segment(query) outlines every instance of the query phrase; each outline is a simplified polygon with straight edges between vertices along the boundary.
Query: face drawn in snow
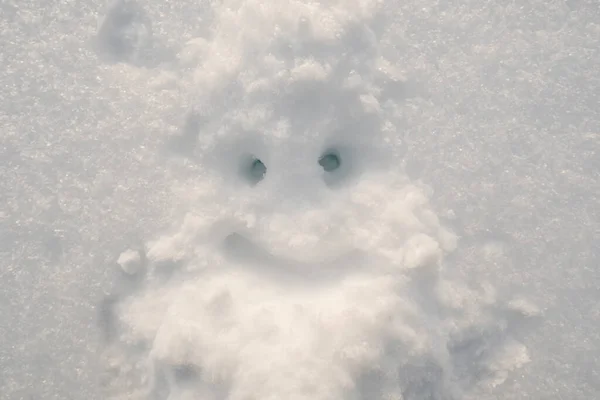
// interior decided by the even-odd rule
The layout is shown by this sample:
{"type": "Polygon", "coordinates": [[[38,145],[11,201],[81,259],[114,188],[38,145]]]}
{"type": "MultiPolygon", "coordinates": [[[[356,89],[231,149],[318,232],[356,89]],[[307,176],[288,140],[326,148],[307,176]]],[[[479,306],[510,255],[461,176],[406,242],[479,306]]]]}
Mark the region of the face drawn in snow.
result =
{"type": "MultiPolygon", "coordinates": [[[[182,223],[147,243],[142,257],[121,256],[127,271],[136,271],[143,261],[147,266],[140,286],[116,307],[120,329],[116,346],[126,392],[133,386],[148,389],[139,395],[173,399],[205,398],[210,399],[455,399],[470,391],[500,383],[507,371],[527,361],[526,350],[506,331],[507,319],[492,287],[477,291],[448,279],[443,267],[443,255],[456,247],[456,236],[443,227],[429,203],[427,189],[408,180],[400,165],[403,146],[395,119],[402,102],[387,97],[382,82],[397,80],[378,51],[370,15],[359,23],[339,11],[299,18],[295,13],[295,31],[279,21],[280,38],[254,43],[253,35],[231,37],[236,15],[255,16],[253,9],[242,6],[238,13],[222,12],[220,35],[201,45],[205,63],[195,71],[194,81],[198,90],[185,133],[195,138],[191,154],[200,174],[193,185],[185,181],[180,192],[190,199],[190,208],[182,223]],[[359,42],[360,49],[344,57],[359,42]],[[326,15],[331,24],[321,24],[326,15]],[[329,36],[323,26],[333,29],[329,36]]],[[[258,27],[258,35],[269,27],[246,21],[239,27],[258,27]]]]}

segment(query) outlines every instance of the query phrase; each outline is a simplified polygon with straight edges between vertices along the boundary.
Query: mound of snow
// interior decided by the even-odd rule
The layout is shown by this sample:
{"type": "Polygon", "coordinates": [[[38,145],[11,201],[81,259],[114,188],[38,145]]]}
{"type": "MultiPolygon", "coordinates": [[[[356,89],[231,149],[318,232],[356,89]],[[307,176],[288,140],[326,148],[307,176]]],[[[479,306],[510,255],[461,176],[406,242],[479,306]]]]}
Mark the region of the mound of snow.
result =
{"type": "Polygon", "coordinates": [[[170,231],[149,239],[142,256],[133,250],[123,253],[118,262],[128,274],[139,275],[141,283],[115,303],[118,333],[105,352],[114,398],[145,398],[150,395],[172,399],[370,399],[449,399],[472,398],[505,380],[509,371],[529,361],[526,348],[510,334],[513,323],[536,314],[536,308],[521,298],[507,303],[487,284],[466,285],[443,261],[459,244],[456,235],[444,227],[430,203],[431,190],[407,177],[401,164],[405,148],[397,122],[411,82],[387,56],[392,45],[386,41],[385,9],[379,1],[309,3],[291,0],[267,7],[259,1],[229,2],[214,6],[215,23],[211,37],[191,39],[170,67],[188,89],[193,104],[180,132],[168,139],[184,160],[172,166],[194,171],[195,175],[179,181],[178,193],[189,207],[170,231]]]}

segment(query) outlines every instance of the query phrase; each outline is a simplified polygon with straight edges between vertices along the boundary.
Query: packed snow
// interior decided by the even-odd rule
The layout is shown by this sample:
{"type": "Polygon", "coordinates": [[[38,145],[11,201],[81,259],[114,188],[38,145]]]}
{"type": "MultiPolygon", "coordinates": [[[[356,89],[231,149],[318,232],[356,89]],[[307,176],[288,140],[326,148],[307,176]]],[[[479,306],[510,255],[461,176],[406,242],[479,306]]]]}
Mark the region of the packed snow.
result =
{"type": "Polygon", "coordinates": [[[47,3],[34,1],[0,4],[1,73],[0,222],[0,399],[340,400],[592,399],[600,393],[600,273],[598,269],[600,169],[600,7],[592,1],[535,1],[521,5],[509,0],[461,2],[362,0],[242,0],[155,2],[139,0],[86,1],[47,3]]]}

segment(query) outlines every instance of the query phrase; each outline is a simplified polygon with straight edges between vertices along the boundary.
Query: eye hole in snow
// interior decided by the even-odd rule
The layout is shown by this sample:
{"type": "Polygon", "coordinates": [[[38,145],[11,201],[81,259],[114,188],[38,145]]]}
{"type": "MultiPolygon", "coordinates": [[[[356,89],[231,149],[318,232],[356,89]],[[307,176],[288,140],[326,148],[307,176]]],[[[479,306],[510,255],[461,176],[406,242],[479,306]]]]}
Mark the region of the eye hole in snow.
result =
{"type": "Polygon", "coordinates": [[[253,157],[250,161],[246,168],[245,174],[247,179],[253,185],[258,184],[262,180],[263,180],[266,173],[267,169],[264,163],[260,159],[253,157]]]}
{"type": "Polygon", "coordinates": [[[330,151],[319,158],[319,163],[326,172],[332,172],[340,168],[341,162],[339,155],[334,152],[330,151]]]}
{"type": "Polygon", "coordinates": [[[356,152],[350,146],[339,145],[334,147],[328,147],[319,157],[318,162],[324,172],[322,178],[327,186],[332,189],[340,187],[351,183],[354,179],[358,177],[357,162],[356,152]]]}

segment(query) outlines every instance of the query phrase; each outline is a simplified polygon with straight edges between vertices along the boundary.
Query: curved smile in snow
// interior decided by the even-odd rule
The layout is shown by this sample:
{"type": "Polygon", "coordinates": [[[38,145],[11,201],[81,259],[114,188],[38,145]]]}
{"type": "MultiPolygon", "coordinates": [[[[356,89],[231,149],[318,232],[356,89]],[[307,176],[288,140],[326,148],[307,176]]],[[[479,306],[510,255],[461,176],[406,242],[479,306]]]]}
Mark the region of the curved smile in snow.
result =
{"type": "Polygon", "coordinates": [[[359,250],[353,249],[337,252],[330,256],[306,254],[302,259],[280,255],[268,250],[243,234],[235,232],[225,237],[222,244],[225,255],[240,264],[259,266],[262,272],[270,275],[302,277],[310,278],[339,277],[342,273],[347,274],[349,268],[358,267],[361,263],[363,256],[359,250]]]}

